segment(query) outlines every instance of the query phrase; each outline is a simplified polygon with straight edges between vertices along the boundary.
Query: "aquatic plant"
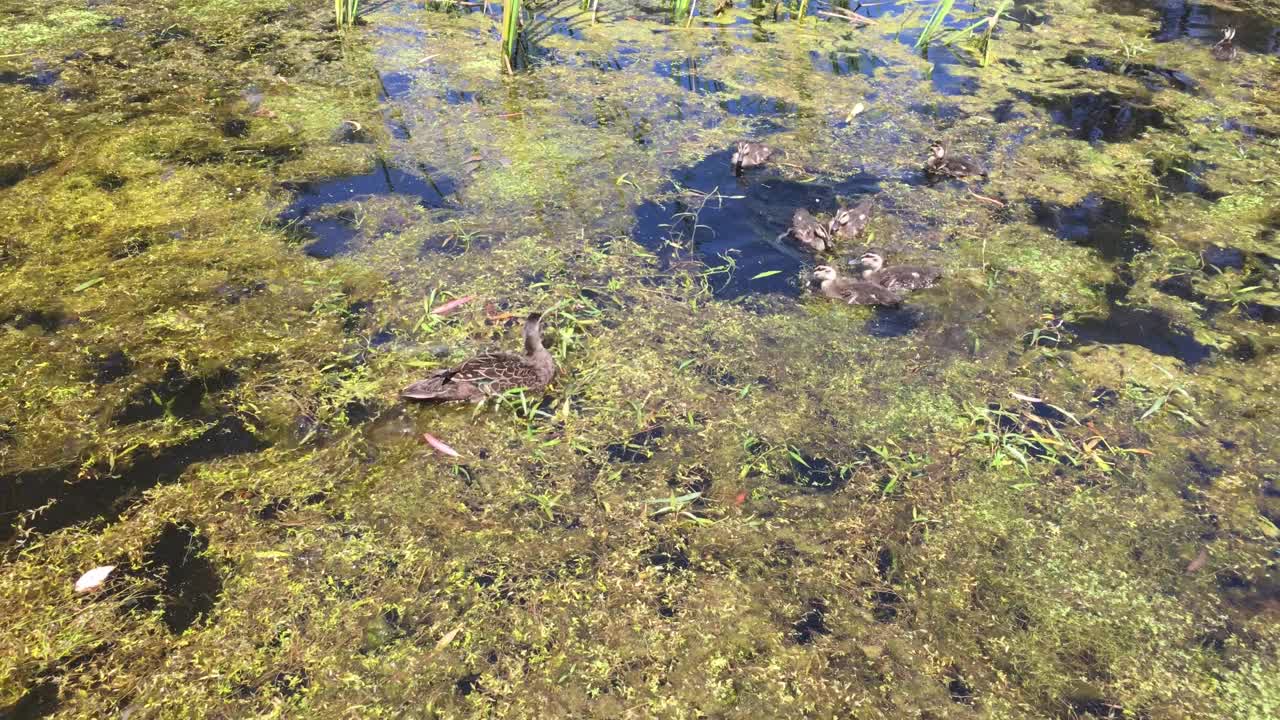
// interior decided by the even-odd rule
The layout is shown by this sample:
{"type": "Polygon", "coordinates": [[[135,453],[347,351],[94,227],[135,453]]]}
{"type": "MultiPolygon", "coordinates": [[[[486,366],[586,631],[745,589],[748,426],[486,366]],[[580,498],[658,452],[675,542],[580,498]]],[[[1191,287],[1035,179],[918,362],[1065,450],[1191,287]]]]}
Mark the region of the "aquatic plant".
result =
{"type": "Polygon", "coordinates": [[[944,44],[962,49],[972,54],[981,67],[987,67],[993,60],[993,51],[992,38],[995,29],[1000,19],[1010,4],[1010,0],[1002,0],[991,15],[968,26],[948,33],[945,39],[944,44]],[[980,35],[975,35],[984,27],[980,35]]]}
{"type": "Polygon", "coordinates": [[[921,33],[914,46],[917,50],[927,47],[938,33],[954,4],[954,0],[942,0],[926,23],[921,33]]]}
{"type": "Polygon", "coordinates": [[[334,0],[334,12],[336,25],[339,29],[352,27],[355,23],[358,14],[359,6],[359,0],[334,0]]]}
{"type": "Polygon", "coordinates": [[[503,13],[501,23],[501,43],[503,68],[509,73],[514,73],[519,66],[519,59],[518,54],[522,45],[521,36],[521,0],[505,0],[503,7],[503,13]]]}
{"type": "Polygon", "coordinates": [[[991,17],[986,20],[987,26],[978,43],[979,64],[984,67],[988,66],[991,62],[993,58],[992,45],[991,41],[995,28],[1001,17],[1010,4],[1010,0],[1003,0],[997,7],[991,17]]]}
{"type": "Polygon", "coordinates": [[[683,22],[687,27],[691,25],[696,11],[696,0],[673,0],[672,11],[673,20],[677,23],[683,22]]]}

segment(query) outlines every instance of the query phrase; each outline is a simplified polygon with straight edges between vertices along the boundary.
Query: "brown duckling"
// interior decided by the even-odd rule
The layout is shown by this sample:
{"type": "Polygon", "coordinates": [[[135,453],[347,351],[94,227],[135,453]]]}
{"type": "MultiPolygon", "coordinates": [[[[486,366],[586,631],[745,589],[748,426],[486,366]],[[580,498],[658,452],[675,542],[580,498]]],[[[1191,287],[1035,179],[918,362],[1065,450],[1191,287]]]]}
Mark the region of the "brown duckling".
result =
{"type": "Polygon", "coordinates": [[[817,219],[807,210],[803,208],[797,208],[793,214],[791,227],[782,237],[789,235],[799,244],[817,253],[821,253],[831,248],[831,239],[828,227],[817,219]]]}
{"type": "Polygon", "coordinates": [[[901,303],[901,297],[892,291],[876,284],[839,276],[838,272],[831,266],[821,265],[814,269],[813,278],[820,281],[820,292],[823,296],[850,304],[895,306],[901,303]]]}
{"type": "Polygon", "coordinates": [[[880,286],[899,294],[934,287],[942,276],[942,271],[937,268],[922,266],[901,266],[885,267],[884,257],[876,251],[869,251],[862,254],[857,262],[862,267],[861,276],[863,280],[880,286]]]}
{"type": "Polygon", "coordinates": [[[858,236],[865,228],[870,220],[873,204],[871,198],[866,198],[852,208],[840,208],[828,224],[828,232],[830,236],[842,239],[852,239],[858,236]]]}
{"type": "Polygon", "coordinates": [[[1214,45],[1211,51],[1214,58],[1221,61],[1231,61],[1236,59],[1238,53],[1237,49],[1234,45],[1234,38],[1236,34],[1235,28],[1231,27],[1223,28],[1223,38],[1214,45]]]}
{"type": "Polygon", "coordinates": [[[738,141],[735,148],[731,161],[735,174],[740,174],[743,169],[759,167],[765,164],[773,153],[772,149],[762,143],[750,141],[738,141]]]}
{"type": "Polygon", "coordinates": [[[535,392],[543,390],[555,376],[557,370],[553,358],[542,344],[541,315],[534,313],[526,317],[523,330],[525,350],[523,355],[511,353],[487,353],[469,359],[455,367],[437,371],[427,378],[409,385],[400,393],[403,398],[422,400],[482,402],[487,398],[515,388],[523,388],[535,392]]]}
{"type": "Polygon", "coordinates": [[[986,177],[988,173],[985,167],[976,161],[966,157],[949,156],[945,144],[940,141],[934,141],[930,147],[930,156],[925,165],[925,171],[928,175],[936,177],[964,178],[970,176],[979,176],[986,177]]]}

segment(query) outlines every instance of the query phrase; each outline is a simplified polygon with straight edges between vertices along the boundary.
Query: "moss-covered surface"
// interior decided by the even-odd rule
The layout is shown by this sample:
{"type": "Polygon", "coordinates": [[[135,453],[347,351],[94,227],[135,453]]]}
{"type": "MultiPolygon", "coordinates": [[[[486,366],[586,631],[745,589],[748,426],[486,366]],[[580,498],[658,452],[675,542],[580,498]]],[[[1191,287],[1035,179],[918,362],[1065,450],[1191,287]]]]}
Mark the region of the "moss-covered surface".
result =
{"type": "Polygon", "coordinates": [[[761,19],[748,7],[680,31],[640,7],[603,7],[599,26],[569,10],[543,27],[533,68],[515,79],[499,73],[492,16],[387,3],[340,36],[323,8],[285,0],[149,2],[146,7],[44,0],[9,12],[0,41],[0,443],[0,717],[357,717],[1268,718],[1280,715],[1280,529],[1278,386],[1280,92],[1276,57],[1245,51],[1234,64],[1213,61],[1203,37],[1153,41],[1154,16],[1114,2],[1115,15],[1051,0],[1000,24],[992,66],[975,67],[960,50],[910,51],[923,17],[889,9],[872,28],[761,19]],[[890,313],[828,304],[804,294],[802,268],[737,284],[777,292],[722,293],[752,257],[706,252],[722,240],[773,263],[763,231],[790,215],[766,190],[838,184],[857,175],[879,189],[871,241],[897,259],[940,265],[946,281],[890,313]],[[517,343],[516,317],[543,309],[562,374],[547,394],[476,409],[403,405],[396,390],[423,373],[490,346],[517,343]],[[925,185],[918,168],[934,136],[994,168],[982,183],[925,185]],[[738,184],[716,155],[740,136],[767,136],[783,160],[738,184]],[[695,237],[654,244],[639,208],[700,212],[695,237]],[[383,177],[400,191],[326,196],[320,181],[350,176],[383,177]],[[101,593],[75,595],[79,573],[105,563],[119,566],[101,593]],[[760,238],[723,238],[731,214],[755,214],[760,238]],[[337,234],[345,252],[319,260],[309,232],[337,234]],[[434,454],[419,438],[427,431],[458,450],[457,461],[434,454]],[[444,317],[429,311],[466,294],[476,299],[444,317]]]}

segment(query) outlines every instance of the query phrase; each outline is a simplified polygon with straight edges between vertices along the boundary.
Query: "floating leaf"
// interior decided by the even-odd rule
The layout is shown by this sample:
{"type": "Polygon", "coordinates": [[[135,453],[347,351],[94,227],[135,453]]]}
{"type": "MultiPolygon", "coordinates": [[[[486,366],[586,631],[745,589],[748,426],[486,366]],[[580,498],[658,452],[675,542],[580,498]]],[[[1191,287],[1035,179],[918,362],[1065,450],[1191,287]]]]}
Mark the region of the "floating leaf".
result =
{"type": "Polygon", "coordinates": [[[75,593],[84,593],[95,592],[101,589],[102,586],[108,577],[116,567],[115,565],[108,565],[96,567],[86,572],[75,582],[75,593]]]}
{"type": "Polygon", "coordinates": [[[84,282],[78,285],[72,289],[72,292],[78,293],[93,287],[97,285],[105,280],[105,276],[100,276],[84,282]]]}
{"type": "Polygon", "coordinates": [[[768,270],[760,273],[749,279],[754,280],[765,278],[779,274],[783,271],[779,270],[768,270]]]}
{"type": "Polygon", "coordinates": [[[448,632],[437,642],[434,649],[438,651],[448,646],[463,628],[459,626],[448,632]]]}
{"type": "Polygon", "coordinates": [[[460,454],[448,445],[428,433],[423,432],[422,435],[423,440],[430,446],[438,452],[444,455],[455,458],[460,457],[460,454]]]}
{"type": "Polygon", "coordinates": [[[281,559],[291,557],[288,553],[280,551],[257,551],[253,554],[255,558],[266,559],[281,559]]]}
{"type": "Polygon", "coordinates": [[[467,295],[445,303],[435,309],[431,310],[431,314],[439,316],[447,315],[456,309],[470,302],[476,298],[472,295],[467,295]]]}

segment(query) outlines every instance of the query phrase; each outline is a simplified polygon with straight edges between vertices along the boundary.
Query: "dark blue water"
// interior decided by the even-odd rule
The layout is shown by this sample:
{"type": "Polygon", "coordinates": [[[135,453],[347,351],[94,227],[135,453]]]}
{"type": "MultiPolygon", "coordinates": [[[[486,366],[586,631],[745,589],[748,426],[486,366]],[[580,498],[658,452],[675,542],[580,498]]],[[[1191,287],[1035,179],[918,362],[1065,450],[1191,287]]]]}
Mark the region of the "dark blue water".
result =
{"type": "Polygon", "coordinates": [[[278,218],[284,225],[303,229],[310,240],[304,247],[304,252],[315,258],[329,258],[351,250],[353,241],[360,229],[347,219],[319,213],[324,208],[357,199],[389,195],[402,195],[416,198],[421,206],[441,209],[449,204],[448,197],[456,190],[451,180],[444,176],[415,175],[379,162],[370,173],[320,182],[292,184],[288,186],[297,193],[293,202],[278,218]]]}

